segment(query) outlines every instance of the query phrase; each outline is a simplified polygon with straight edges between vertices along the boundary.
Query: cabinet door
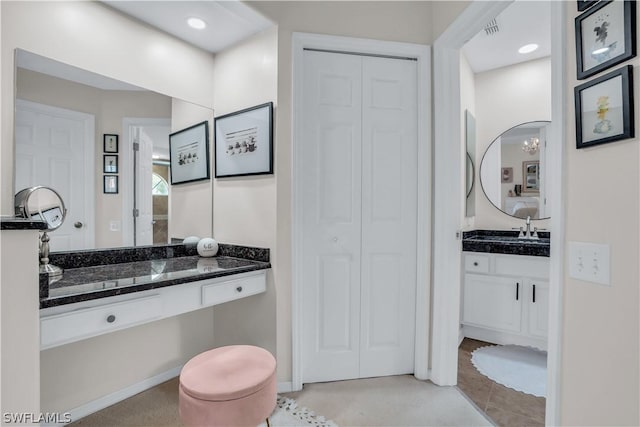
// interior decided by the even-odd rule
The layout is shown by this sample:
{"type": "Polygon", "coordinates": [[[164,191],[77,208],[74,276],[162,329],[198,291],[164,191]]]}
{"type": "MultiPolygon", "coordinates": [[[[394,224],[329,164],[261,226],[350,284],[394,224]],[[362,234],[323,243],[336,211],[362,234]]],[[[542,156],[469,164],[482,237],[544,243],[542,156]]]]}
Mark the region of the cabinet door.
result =
{"type": "Polygon", "coordinates": [[[464,298],[463,323],[483,327],[512,332],[521,332],[521,322],[522,300],[524,296],[523,282],[517,279],[486,275],[465,274],[464,298]]]}
{"type": "Polygon", "coordinates": [[[548,282],[543,281],[529,280],[529,315],[529,325],[528,330],[530,335],[538,337],[546,338],[548,334],[548,316],[549,294],[549,286],[548,282]]]}

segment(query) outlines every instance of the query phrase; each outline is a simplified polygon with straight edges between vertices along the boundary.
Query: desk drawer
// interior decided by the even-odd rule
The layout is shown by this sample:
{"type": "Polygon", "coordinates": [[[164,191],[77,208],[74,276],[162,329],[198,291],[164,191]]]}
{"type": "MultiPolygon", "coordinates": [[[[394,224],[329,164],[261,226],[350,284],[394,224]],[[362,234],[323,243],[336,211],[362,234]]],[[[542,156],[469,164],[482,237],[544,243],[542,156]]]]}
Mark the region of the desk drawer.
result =
{"type": "Polygon", "coordinates": [[[262,274],[255,275],[233,280],[212,284],[202,286],[202,306],[208,306],[218,304],[256,294],[266,291],[266,277],[263,272],[262,274]]]}
{"type": "Polygon", "coordinates": [[[466,272],[483,273],[489,273],[489,255],[470,253],[465,253],[464,260],[465,270],[466,272]]]}
{"type": "Polygon", "coordinates": [[[158,295],[152,296],[99,306],[41,318],[41,345],[42,349],[117,330],[143,323],[162,317],[162,298],[158,295]]]}

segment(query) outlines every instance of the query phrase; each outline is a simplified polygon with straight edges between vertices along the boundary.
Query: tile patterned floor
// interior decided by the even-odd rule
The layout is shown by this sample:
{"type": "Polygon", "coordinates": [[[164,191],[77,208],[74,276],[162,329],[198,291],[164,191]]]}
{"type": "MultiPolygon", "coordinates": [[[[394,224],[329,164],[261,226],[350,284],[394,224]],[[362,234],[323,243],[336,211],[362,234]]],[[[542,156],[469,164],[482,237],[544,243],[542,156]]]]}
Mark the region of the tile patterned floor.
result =
{"type": "Polygon", "coordinates": [[[471,353],[477,348],[491,344],[480,341],[465,338],[459,348],[458,355],[458,387],[464,393],[500,427],[519,427],[524,426],[531,427],[544,426],[545,414],[545,398],[537,397],[508,388],[497,383],[478,372],[471,362],[471,353]]]}

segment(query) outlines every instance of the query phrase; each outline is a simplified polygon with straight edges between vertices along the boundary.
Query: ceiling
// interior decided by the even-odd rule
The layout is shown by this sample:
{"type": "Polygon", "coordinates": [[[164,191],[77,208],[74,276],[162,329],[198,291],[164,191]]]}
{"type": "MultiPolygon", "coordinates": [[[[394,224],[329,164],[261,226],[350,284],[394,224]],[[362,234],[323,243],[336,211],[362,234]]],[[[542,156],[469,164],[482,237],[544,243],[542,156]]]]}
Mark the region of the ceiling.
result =
{"type": "MultiPolygon", "coordinates": [[[[539,58],[550,56],[551,52],[550,1],[530,1],[516,0],[495,19],[494,31],[481,31],[464,45],[463,51],[472,69],[476,73],[482,72],[539,58]],[[518,54],[518,48],[531,43],[539,44],[538,50],[528,54],[518,54]]],[[[486,25],[491,26],[492,22],[486,25]]]]}
{"type": "Polygon", "coordinates": [[[217,53],[273,25],[272,22],[239,0],[162,1],[125,1],[103,0],[103,3],[109,6],[187,42],[212,53],[217,53]],[[188,26],[186,20],[192,17],[201,18],[207,25],[205,29],[197,30],[188,26]]]}

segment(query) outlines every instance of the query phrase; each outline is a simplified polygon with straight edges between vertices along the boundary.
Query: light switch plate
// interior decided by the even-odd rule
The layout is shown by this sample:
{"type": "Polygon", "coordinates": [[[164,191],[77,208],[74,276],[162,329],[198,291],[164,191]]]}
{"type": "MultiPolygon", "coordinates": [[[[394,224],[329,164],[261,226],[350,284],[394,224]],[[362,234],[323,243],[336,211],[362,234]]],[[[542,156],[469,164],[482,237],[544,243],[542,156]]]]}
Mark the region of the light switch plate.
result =
{"type": "Polygon", "coordinates": [[[573,278],[600,284],[610,286],[610,248],[608,244],[600,244],[580,242],[569,242],[569,255],[570,261],[569,275],[573,278]]]}

